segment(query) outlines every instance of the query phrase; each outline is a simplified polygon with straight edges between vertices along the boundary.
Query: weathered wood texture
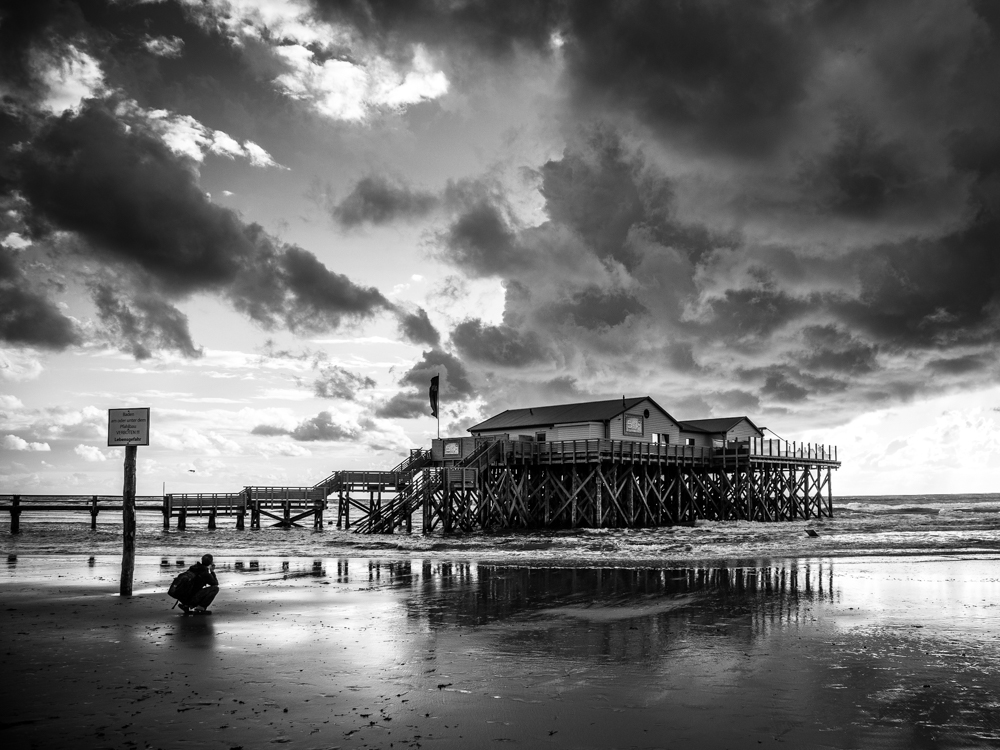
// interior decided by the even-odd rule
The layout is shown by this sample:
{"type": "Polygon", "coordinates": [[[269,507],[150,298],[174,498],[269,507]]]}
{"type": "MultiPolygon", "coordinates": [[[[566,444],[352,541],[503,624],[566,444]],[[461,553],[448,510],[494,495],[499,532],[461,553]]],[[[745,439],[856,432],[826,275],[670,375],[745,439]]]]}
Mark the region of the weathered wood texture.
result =
{"type": "Polygon", "coordinates": [[[418,514],[422,533],[444,533],[521,528],[632,528],[691,523],[699,519],[721,520],[781,521],[833,516],[831,472],[839,466],[834,448],[770,441],[745,441],[718,449],[605,440],[584,440],[542,443],[485,441],[460,462],[421,468],[410,473],[406,483],[371,485],[338,494],[338,527],[365,533],[388,533],[413,530],[413,517],[418,514]]]}

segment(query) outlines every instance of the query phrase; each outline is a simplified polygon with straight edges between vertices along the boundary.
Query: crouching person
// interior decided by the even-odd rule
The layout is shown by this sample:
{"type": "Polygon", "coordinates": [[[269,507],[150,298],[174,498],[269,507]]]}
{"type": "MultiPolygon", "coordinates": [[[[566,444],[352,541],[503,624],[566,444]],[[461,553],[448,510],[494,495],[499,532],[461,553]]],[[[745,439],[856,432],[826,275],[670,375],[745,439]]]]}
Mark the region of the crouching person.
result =
{"type": "Polygon", "coordinates": [[[179,606],[186,612],[191,611],[198,613],[207,613],[209,608],[219,591],[219,584],[216,576],[213,558],[212,554],[204,554],[199,563],[192,565],[188,571],[193,574],[192,592],[179,602],[179,606]]]}

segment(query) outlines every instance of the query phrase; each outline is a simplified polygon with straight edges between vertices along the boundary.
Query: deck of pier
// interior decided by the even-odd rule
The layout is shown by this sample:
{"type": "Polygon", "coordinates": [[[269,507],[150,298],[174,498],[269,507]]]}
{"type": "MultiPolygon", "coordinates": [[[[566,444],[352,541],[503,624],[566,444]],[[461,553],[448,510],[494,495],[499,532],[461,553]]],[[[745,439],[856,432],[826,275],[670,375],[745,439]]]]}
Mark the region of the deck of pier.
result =
{"type": "MultiPolygon", "coordinates": [[[[396,467],[385,471],[337,470],[315,484],[299,486],[247,486],[238,492],[166,494],[154,504],[144,497],[139,509],[161,512],[165,530],[175,518],[178,530],[185,529],[189,517],[208,516],[208,528],[215,528],[219,516],[234,517],[237,530],[263,526],[324,528],[325,511],[334,505],[337,528],[363,533],[464,532],[518,528],[630,528],[692,523],[700,519],[774,521],[833,516],[831,473],[840,466],[836,447],[774,440],[750,439],[708,447],[603,439],[542,442],[469,437],[435,440],[430,450],[415,449],[396,467]],[[460,449],[449,450],[449,443],[458,443],[460,449]]],[[[34,502],[32,496],[0,495],[0,511],[10,512],[12,533],[18,532],[21,513],[59,509],[89,511],[93,528],[99,512],[122,508],[109,498],[94,496],[90,503],[66,503],[47,495],[48,502],[34,502]]]]}

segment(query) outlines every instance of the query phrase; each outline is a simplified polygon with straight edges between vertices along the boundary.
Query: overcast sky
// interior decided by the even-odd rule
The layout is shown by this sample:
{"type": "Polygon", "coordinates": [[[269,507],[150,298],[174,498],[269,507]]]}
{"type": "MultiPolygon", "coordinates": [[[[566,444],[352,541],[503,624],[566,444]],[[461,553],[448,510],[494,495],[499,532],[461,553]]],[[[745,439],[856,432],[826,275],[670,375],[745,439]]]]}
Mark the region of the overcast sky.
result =
{"type": "Polygon", "coordinates": [[[1000,7],[985,0],[546,2],[474,0],[165,0],[0,2],[0,492],[120,493],[123,449],[106,447],[108,407],[151,406],[151,446],[139,450],[139,492],[233,490],[248,484],[311,484],[338,468],[388,468],[436,434],[426,398],[430,376],[441,374],[442,434],[455,434],[505,408],[648,394],[678,419],[745,414],[783,438],[837,444],[845,464],[833,483],[837,495],[996,491],[1000,485],[1000,391],[996,376],[1000,313],[1000,7]]]}

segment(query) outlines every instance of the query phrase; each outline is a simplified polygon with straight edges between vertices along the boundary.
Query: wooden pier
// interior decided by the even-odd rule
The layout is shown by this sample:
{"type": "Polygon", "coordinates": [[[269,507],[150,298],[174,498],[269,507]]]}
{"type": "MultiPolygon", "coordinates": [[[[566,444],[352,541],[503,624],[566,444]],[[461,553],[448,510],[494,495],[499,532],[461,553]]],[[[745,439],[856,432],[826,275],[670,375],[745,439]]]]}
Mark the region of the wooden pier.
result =
{"type": "MultiPolygon", "coordinates": [[[[831,472],[840,466],[835,447],[754,438],[713,447],[706,447],[599,439],[542,442],[483,439],[477,439],[474,449],[462,460],[450,461],[415,455],[395,470],[352,483],[331,474],[330,486],[338,486],[338,527],[366,533],[412,532],[415,515],[424,534],[519,528],[634,528],[691,523],[700,520],[778,521],[833,516],[831,472]]],[[[431,455],[443,455],[436,445],[431,455]]]]}
{"type": "MultiPolygon", "coordinates": [[[[337,528],[362,533],[446,533],[523,528],[632,528],[689,524],[701,520],[741,520],[771,522],[833,516],[831,472],[840,466],[835,447],[751,438],[709,447],[606,439],[536,442],[485,437],[472,439],[464,459],[445,459],[444,441],[436,440],[431,450],[418,449],[389,471],[336,471],[314,485],[293,487],[245,487],[236,493],[189,493],[140,498],[137,510],[161,512],[165,531],[176,517],[178,530],[185,530],[189,517],[208,517],[208,529],[216,528],[219,516],[233,517],[237,529],[260,529],[263,518],[280,528],[301,527],[310,520],[314,530],[324,529],[324,510],[335,501],[337,528]]],[[[60,502],[53,496],[0,495],[0,511],[10,511],[11,533],[19,533],[21,513],[52,510],[90,512],[92,529],[100,511],[121,510],[120,499],[94,496],[89,504],[60,502]]]]}
{"type": "MultiPolygon", "coordinates": [[[[232,517],[236,530],[245,530],[248,515],[251,529],[261,529],[262,518],[272,519],[271,526],[285,528],[302,527],[302,521],[311,517],[313,529],[321,529],[327,502],[323,488],[311,487],[247,487],[236,493],[189,493],[137,497],[136,511],[161,514],[164,531],[170,529],[172,519],[176,519],[176,530],[185,531],[190,517],[207,518],[207,530],[217,530],[220,517],[232,517]]],[[[96,530],[100,512],[122,512],[122,500],[121,496],[0,495],[0,512],[10,513],[10,534],[21,533],[21,518],[23,514],[76,513],[89,513],[91,530],[96,530]]]]}

